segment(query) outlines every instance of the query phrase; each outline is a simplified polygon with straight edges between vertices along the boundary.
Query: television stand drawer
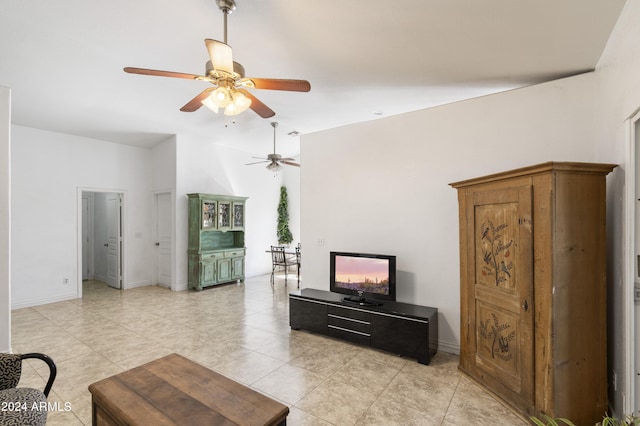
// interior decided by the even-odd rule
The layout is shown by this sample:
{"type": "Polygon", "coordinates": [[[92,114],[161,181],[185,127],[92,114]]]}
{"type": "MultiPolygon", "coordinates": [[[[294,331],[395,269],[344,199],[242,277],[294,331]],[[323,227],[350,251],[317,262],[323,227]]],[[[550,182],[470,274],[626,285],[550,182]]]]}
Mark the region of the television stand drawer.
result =
{"type": "Polygon", "coordinates": [[[370,335],[370,322],[358,319],[355,319],[329,313],[328,316],[328,326],[331,328],[339,328],[365,334],[370,335]]]}
{"type": "Polygon", "coordinates": [[[332,336],[356,343],[370,345],[371,327],[369,313],[364,311],[336,306],[329,305],[327,312],[328,333],[332,336]]]}
{"type": "Polygon", "coordinates": [[[344,340],[363,345],[370,346],[370,334],[348,329],[332,325],[328,325],[328,335],[344,340]]]}
{"type": "Polygon", "coordinates": [[[369,312],[358,308],[354,308],[342,306],[329,305],[327,310],[328,314],[360,321],[370,322],[369,312]]]}

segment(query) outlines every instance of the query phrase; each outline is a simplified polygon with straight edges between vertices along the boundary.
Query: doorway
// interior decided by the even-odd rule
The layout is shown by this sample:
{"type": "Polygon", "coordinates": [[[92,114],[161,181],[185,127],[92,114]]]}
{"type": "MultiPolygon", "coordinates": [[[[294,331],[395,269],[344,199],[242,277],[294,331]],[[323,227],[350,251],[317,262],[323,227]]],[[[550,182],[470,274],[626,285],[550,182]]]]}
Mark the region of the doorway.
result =
{"type": "Polygon", "coordinates": [[[154,249],[155,278],[157,284],[168,288],[172,288],[173,254],[173,225],[172,194],[169,192],[154,194],[155,220],[155,227],[154,231],[155,241],[154,249]]]}
{"type": "MultiPolygon", "coordinates": [[[[79,221],[79,240],[80,246],[78,263],[79,275],[84,280],[95,280],[103,282],[112,287],[118,289],[123,289],[123,276],[122,269],[123,257],[123,208],[124,193],[96,190],[80,190],[80,212],[82,220],[79,221]]],[[[78,296],[82,297],[82,284],[79,283],[78,296]]]]}

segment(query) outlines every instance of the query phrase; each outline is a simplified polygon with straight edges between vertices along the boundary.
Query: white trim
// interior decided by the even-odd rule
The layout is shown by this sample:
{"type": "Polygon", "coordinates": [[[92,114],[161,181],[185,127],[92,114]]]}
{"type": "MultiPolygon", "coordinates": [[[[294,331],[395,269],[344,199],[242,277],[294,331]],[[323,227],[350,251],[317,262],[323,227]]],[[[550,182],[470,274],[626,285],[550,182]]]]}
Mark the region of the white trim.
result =
{"type": "Polygon", "coordinates": [[[64,295],[57,295],[57,296],[26,300],[16,304],[12,304],[11,310],[16,310],[18,309],[32,307],[46,304],[78,299],[77,294],[71,293],[64,295]]]}
{"type": "MultiPolygon", "coordinates": [[[[91,280],[95,279],[95,275],[94,273],[95,269],[94,260],[94,224],[93,226],[94,218],[94,196],[92,192],[87,192],[82,194],[82,197],[87,199],[88,207],[88,230],[89,238],[88,256],[89,270],[88,279],[91,280]]],[[[80,240],[81,244],[79,247],[81,251],[85,243],[82,239],[82,235],[80,235],[80,240]]],[[[82,222],[82,216],[85,212],[81,211],[80,219],[82,222]]],[[[84,274],[83,270],[85,265],[81,265],[82,267],[82,274],[84,274]]]]}
{"type": "Polygon", "coordinates": [[[173,291],[184,291],[188,290],[188,286],[187,283],[177,284],[176,282],[175,288],[173,287],[170,289],[173,291]]]}
{"type": "Polygon", "coordinates": [[[634,290],[635,282],[634,278],[635,268],[635,186],[636,164],[635,165],[636,138],[635,125],[640,119],[640,111],[636,110],[629,118],[626,123],[625,130],[626,144],[627,142],[625,175],[624,212],[623,241],[623,301],[625,330],[624,335],[624,351],[625,357],[624,364],[629,380],[625,380],[623,403],[622,409],[624,413],[634,413],[639,407],[635,407],[635,381],[635,313],[634,290]]]}
{"type": "Polygon", "coordinates": [[[128,289],[143,287],[152,285],[151,281],[147,280],[142,280],[140,281],[139,281],[128,283],[127,288],[128,289]]]}
{"type": "Polygon", "coordinates": [[[458,355],[460,354],[460,347],[459,343],[455,342],[451,342],[440,340],[438,342],[438,351],[458,355]]]}
{"type": "Polygon", "coordinates": [[[76,275],[77,289],[76,298],[82,298],[82,200],[83,192],[112,193],[117,193],[121,195],[121,234],[122,242],[120,255],[121,259],[120,272],[122,280],[121,290],[128,289],[125,263],[126,259],[125,253],[126,251],[126,239],[127,231],[126,222],[127,190],[121,189],[96,188],[92,187],[77,187],[77,194],[76,239],[77,243],[76,247],[77,261],[76,275]]]}

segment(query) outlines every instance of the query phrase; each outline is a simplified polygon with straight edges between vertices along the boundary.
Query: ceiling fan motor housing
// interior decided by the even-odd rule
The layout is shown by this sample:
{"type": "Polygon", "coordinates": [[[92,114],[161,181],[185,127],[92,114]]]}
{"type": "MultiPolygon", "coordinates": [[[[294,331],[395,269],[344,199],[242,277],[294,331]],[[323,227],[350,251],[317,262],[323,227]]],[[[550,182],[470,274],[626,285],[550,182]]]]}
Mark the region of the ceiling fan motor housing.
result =
{"type": "Polygon", "coordinates": [[[235,9],[236,5],[234,0],[216,0],[216,2],[220,10],[224,13],[228,14],[232,13],[235,9]]]}

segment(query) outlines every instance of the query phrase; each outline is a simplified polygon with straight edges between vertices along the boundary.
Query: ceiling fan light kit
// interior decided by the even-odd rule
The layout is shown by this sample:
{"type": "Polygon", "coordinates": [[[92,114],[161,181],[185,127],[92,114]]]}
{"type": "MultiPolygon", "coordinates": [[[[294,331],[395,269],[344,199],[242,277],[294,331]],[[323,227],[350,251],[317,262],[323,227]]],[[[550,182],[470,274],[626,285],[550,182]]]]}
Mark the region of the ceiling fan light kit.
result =
{"type": "Polygon", "coordinates": [[[240,91],[225,87],[219,87],[214,90],[204,99],[200,102],[216,113],[218,113],[219,108],[224,110],[224,115],[230,116],[239,114],[249,108],[252,102],[245,94],[240,91]]]}
{"type": "Polygon", "coordinates": [[[210,58],[205,67],[205,75],[200,75],[130,67],[125,67],[124,71],[128,73],[207,81],[216,87],[204,90],[182,107],[180,110],[184,112],[194,112],[204,105],[216,113],[222,108],[225,115],[237,115],[250,108],[262,118],[268,118],[275,115],[274,111],[245,89],[255,89],[306,92],[310,91],[310,83],[304,80],[261,78],[246,78],[241,64],[233,61],[232,50],[227,43],[227,17],[236,7],[234,0],[216,0],[216,4],[223,14],[224,18],[224,42],[211,39],[205,39],[205,44],[210,58]]]}
{"type": "Polygon", "coordinates": [[[266,166],[266,167],[268,170],[273,172],[276,173],[281,170],[282,167],[281,167],[279,163],[275,162],[273,162],[266,166]]]}

